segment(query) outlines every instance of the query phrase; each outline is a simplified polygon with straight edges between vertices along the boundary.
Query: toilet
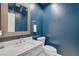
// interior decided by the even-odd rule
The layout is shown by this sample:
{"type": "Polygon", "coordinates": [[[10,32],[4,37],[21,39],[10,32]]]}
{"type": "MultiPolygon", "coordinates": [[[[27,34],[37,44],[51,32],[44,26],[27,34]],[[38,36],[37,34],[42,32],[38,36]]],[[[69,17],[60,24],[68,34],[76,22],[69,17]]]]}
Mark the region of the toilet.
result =
{"type": "Polygon", "coordinates": [[[57,49],[49,45],[44,45],[45,41],[45,37],[41,37],[37,38],[38,41],[43,42],[43,50],[45,54],[45,55],[50,56],[58,56],[60,54],[57,54],[57,49]]]}

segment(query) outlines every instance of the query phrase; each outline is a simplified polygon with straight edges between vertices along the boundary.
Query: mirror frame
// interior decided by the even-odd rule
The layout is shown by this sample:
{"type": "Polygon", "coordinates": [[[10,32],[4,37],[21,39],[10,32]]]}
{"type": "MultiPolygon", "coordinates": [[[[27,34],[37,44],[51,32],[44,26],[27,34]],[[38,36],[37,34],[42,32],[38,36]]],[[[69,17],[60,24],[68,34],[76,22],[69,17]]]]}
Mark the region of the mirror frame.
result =
{"type": "Polygon", "coordinates": [[[19,4],[27,8],[28,8],[28,15],[27,13],[28,16],[27,23],[28,21],[27,25],[28,29],[27,27],[27,31],[17,32],[8,32],[8,3],[1,3],[1,10],[2,12],[1,13],[2,25],[3,36],[5,37],[10,36],[15,36],[22,35],[26,35],[30,34],[30,15],[29,4],[25,3],[17,3],[15,4],[19,4]]]}
{"type": "Polygon", "coordinates": [[[0,6],[0,32],[1,30],[1,4],[0,6]]]}

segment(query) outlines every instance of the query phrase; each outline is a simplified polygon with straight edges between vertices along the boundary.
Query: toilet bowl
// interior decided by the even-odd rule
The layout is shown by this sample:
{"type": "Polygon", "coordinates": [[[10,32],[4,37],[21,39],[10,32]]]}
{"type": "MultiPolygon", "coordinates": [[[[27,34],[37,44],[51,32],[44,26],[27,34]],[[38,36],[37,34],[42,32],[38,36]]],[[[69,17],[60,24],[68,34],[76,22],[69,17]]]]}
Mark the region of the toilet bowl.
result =
{"type": "Polygon", "coordinates": [[[49,56],[54,56],[59,55],[57,53],[57,49],[49,45],[44,45],[45,41],[45,37],[40,37],[36,39],[39,40],[37,41],[43,42],[43,49],[45,54],[49,56]]]}
{"type": "Polygon", "coordinates": [[[54,47],[47,45],[46,44],[43,48],[46,55],[51,56],[56,56],[57,55],[57,51],[54,47]]]}

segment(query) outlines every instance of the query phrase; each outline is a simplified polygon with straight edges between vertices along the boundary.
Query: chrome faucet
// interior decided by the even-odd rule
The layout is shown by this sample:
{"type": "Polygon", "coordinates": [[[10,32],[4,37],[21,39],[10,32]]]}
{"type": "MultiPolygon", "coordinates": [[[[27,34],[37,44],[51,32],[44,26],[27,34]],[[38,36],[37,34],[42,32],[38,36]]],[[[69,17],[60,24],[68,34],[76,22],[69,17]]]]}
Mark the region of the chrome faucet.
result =
{"type": "Polygon", "coordinates": [[[21,39],[23,38],[18,37],[18,42],[17,40],[16,45],[19,44],[21,44],[23,40],[21,39]]]}
{"type": "Polygon", "coordinates": [[[0,49],[3,49],[4,47],[5,46],[0,46],[0,49]]]}
{"type": "Polygon", "coordinates": [[[21,38],[19,43],[22,43],[23,40],[21,38]]]}
{"type": "Polygon", "coordinates": [[[26,41],[22,39],[24,39],[25,38],[20,38],[20,43],[22,43],[26,41]]]}

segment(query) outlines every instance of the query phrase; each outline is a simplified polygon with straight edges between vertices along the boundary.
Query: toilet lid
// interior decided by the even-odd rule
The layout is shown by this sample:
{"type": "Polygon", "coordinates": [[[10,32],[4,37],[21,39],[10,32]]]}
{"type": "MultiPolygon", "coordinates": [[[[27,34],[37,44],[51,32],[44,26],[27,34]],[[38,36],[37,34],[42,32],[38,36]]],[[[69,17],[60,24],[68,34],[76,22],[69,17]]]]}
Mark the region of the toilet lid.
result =
{"type": "Polygon", "coordinates": [[[45,50],[52,51],[57,51],[56,48],[53,47],[48,45],[45,45],[44,48],[45,50]]]}

